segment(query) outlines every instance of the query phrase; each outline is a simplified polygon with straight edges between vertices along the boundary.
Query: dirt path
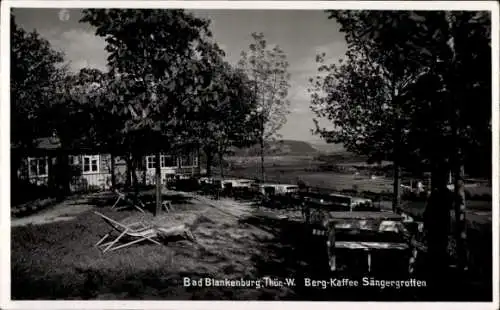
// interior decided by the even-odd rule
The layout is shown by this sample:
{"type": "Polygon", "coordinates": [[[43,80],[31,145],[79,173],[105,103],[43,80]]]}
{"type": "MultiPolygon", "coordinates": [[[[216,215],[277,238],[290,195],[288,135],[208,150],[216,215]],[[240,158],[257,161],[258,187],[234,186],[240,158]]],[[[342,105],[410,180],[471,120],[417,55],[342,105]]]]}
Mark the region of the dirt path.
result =
{"type": "Polygon", "coordinates": [[[83,197],[71,197],[56,205],[46,210],[24,217],[11,219],[11,227],[14,227],[30,225],[39,225],[48,224],[61,221],[70,221],[76,218],[76,216],[93,208],[95,206],[88,204],[91,195],[83,197]]]}

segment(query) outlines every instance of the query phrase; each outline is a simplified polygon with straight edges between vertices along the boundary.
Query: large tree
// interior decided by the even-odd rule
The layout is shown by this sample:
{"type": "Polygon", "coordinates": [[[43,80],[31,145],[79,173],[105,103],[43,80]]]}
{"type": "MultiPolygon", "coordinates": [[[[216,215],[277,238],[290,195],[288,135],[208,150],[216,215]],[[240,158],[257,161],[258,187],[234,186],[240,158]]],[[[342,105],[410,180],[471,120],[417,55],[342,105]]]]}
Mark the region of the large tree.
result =
{"type": "Polygon", "coordinates": [[[486,156],[486,167],[490,168],[492,148],[491,137],[491,40],[491,20],[488,12],[461,12],[457,14],[447,14],[450,33],[449,47],[452,55],[448,73],[449,81],[448,85],[449,99],[452,103],[454,157],[452,157],[455,198],[455,231],[457,242],[458,265],[461,270],[467,269],[466,238],[467,240],[465,212],[466,206],[465,199],[464,174],[466,157],[475,159],[474,156],[467,156],[470,151],[481,149],[486,156]],[[476,105],[471,105],[471,101],[477,101],[476,105]]]}
{"type": "MultiPolygon", "coordinates": [[[[441,151],[447,154],[450,169],[454,179],[455,233],[457,244],[458,264],[461,270],[466,269],[466,236],[464,168],[466,162],[471,163],[468,170],[491,170],[491,128],[491,48],[490,44],[491,30],[489,12],[442,12],[434,17],[428,36],[423,36],[423,42],[427,42],[433,56],[423,60],[431,64],[432,69],[429,73],[427,81],[434,81],[434,85],[424,83],[415,87],[415,93],[421,98],[434,98],[434,110],[441,105],[441,123],[448,125],[436,131],[438,136],[444,136],[445,140],[441,143],[447,147],[441,151]],[[434,40],[437,36],[441,40],[434,40]]],[[[432,149],[436,150],[436,145],[428,145],[429,155],[433,154],[432,149]]],[[[425,118],[429,118],[429,114],[424,112],[425,118]]],[[[488,172],[485,176],[490,177],[488,172]]]]}
{"type": "Polygon", "coordinates": [[[36,31],[27,32],[16,24],[15,17],[11,14],[11,78],[10,82],[11,106],[11,141],[15,146],[30,147],[34,139],[47,134],[42,127],[44,120],[39,118],[39,111],[44,106],[50,104],[55,92],[56,83],[53,82],[59,78],[63,60],[63,54],[53,49],[48,41],[40,36],[36,31]]]}
{"type": "Polygon", "coordinates": [[[11,75],[10,80],[11,144],[14,148],[11,160],[11,184],[15,193],[18,182],[18,177],[17,173],[22,159],[31,147],[35,146],[37,138],[46,137],[52,133],[46,125],[47,119],[43,117],[43,111],[53,103],[58,82],[64,77],[63,54],[53,49],[48,41],[40,36],[36,31],[27,32],[16,24],[15,17],[11,14],[11,48],[10,55],[11,75]]]}
{"type": "Polygon", "coordinates": [[[207,175],[211,175],[211,168],[214,156],[218,154],[222,176],[223,168],[222,163],[223,157],[231,146],[238,147],[247,146],[257,142],[255,129],[256,125],[256,100],[248,78],[242,70],[234,67],[223,59],[224,53],[216,44],[206,42],[203,47],[207,50],[204,57],[199,59],[200,69],[200,75],[209,82],[206,87],[200,88],[195,95],[197,100],[201,101],[201,109],[192,115],[191,124],[197,124],[192,127],[191,136],[196,137],[201,148],[205,153],[207,164],[207,175]]]}
{"type": "Polygon", "coordinates": [[[286,57],[286,53],[277,45],[271,48],[268,45],[263,33],[252,33],[253,42],[249,46],[249,51],[242,51],[239,66],[248,76],[252,83],[254,95],[257,101],[257,109],[259,120],[259,142],[261,162],[261,171],[262,177],[265,181],[264,158],[264,154],[266,143],[270,140],[278,136],[278,130],[283,126],[286,121],[286,117],[289,112],[290,102],[287,100],[288,94],[290,74],[288,71],[289,64],[286,57]]]}
{"type": "Polygon", "coordinates": [[[407,142],[407,134],[409,130],[412,106],[408,104],[409,89],[419,77],[427,72],[427,68],[421,65],[419,58],[426,50],[417,52],[405,43],[407,32],[414,32],[420,25],[413,14],[387,11],[333,11],[328,14],[341,25],[340,31],[344,33],[348,48],[345,61],[339,64],[324,64],[324,54],[317,57],[320,74],[311,80],[312,109],[319,116],[334,120],[335,130],[329,130],[317,126],[317,132],[330,142],[341,143],[350,151],[368,156],[371,161],[391,160],[394,166],[393,209],[397,208],[400,203],[400,169],[402,165],[418,170],[419,165],[417,156],[407,156],[415,153],[409,151],[410,146],[407,142]]]}
{"type": "MultiPolygon", "coordinates": [[[[426,209],[426,225],[429,235],[429,251],[433,258],[434,276],[438,277],[446,268],[446,246],[448,242],[450,201],[447,187],[449,170],[455,170],[457,196],[463,196],[463,181],[460,185],[459,169],[464,157],[456,155],[468,153],[473,147],[488,145],[490,125],[490,80],[488,32],[488,20],[483,14],[474,12],[340,12],[335,14],[347,35],[349,49],[347,62],[339,66],[321,66],[327,73],[314,81],[312,106],[318,115],[334,121],[337,128],[332,132],[318,128],[320,133],[333,140],[346,143],[351,150],[377,156],[384,147],[398,159],[407,158],[402,164],[406,167],[426,165],[432,171],[431,196],[426,209]],[[394,68],[391,64],[395,58],[402,67],[395,66],[400,78],[396,81],[383,74],[386,69],[394,68]],[[473,98],[480,100],[480,105],[474,106],[470,104],[473,98]],[[387,135],[393,125],[398,135],[387,135]],[[361,43],[362,48],[352,50],[361,43]],[[393,85],[398,86],[395,93],[393,85]],[[378,71],[381,66],[384,70],[378,71]]],[[[463,197],[457,200],[457,226],[464,226],[463,197]]],[[[461,239],[466,238],[459,228],[461,239]]]]}
{"type": "Polygon", "coordinates": [[[149,144],[148,148],[156,153],[156,213],[160,212],[161,196],[160,152],[169,148],[183,135],[187,128],[186,115],[197,109],[189,95],[203,82],[198,79],[198,68],[194,59],[197,54],[204,51],[196,49],[200,42],[212,35],[208,29],[209,22],[195,17],[183,10],[175,10],[143,9],[139,10],[123,9],[88,9],[83,12],[82,22],[86,22],[96,28],[96,35],[105,37],[107,44],[106,49],[109,53],[108,64],[112,72],[121,76],[117,87],[123,90],[114,108],[127,115],[124,132],[143,132],[158,143],[149,144]]]}
{"type": "Polygon", "coordinates": [[[223,71],[223,84],[226,91],[220,99],[218,104],[213,106],[212,112],[213,117],[208,120],[210,128],[208,128],[209,136],[205,141],[205,145],[209,148],[213,148],[219,157],[221,177],[223,174],[223,157],[228,151],[230,147],[247,147],[256,143],[259,137],[258,133],[255,129],[258,125],[258,119],[256,109],[254,94],[252,90],[244,73],[237,69],[231,68],[227,63],[222,67],[223,71]]]}

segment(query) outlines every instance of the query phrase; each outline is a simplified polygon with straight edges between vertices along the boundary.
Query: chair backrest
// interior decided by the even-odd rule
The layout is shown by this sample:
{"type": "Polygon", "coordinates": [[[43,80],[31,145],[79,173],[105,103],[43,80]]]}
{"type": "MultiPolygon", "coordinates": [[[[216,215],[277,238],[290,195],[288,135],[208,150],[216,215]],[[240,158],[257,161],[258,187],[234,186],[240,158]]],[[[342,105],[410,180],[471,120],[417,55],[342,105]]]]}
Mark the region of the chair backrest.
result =
{"type": "Polygon", "coordinates": [[[400,222],[394,220],[358,219],[354,219],[350,220],[345,220],[335,221],[331,227],[335,229],[336,239],[340,241],[360,241],[383,242],[404,242],[404,233],[400,222]]]}
{"type": "Polygon", "coordinates": [[[120,232],[122,232],[126,229],[129,228],[123,224],[104,215],[96,211],[93,212],[98,215],[107,223],[116,230],[120,232]]]}

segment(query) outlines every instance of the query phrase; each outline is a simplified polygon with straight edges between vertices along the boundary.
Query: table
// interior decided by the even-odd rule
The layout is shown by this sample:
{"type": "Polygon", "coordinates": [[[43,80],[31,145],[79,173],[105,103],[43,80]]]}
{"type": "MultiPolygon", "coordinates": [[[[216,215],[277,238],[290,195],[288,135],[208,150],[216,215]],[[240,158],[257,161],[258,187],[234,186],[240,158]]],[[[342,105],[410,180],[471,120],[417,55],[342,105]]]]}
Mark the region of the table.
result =
{"type": "Polygon", "coordinates": [[[330,212],[332,217],[326,224],[328,239],[327,243],[330,271],[336,271],[337,267],[336,262],[337,250],[361,251],[366,254],[367,260],[368,272],[371,272],[372,266],[372,251],[405,251],[410,249],[410,244],[405,238],[405,229],[402,216],[391,212],[360,212],[330,212]]]}
{"type": "Polygon", "coordinates": [[[274,192],[274,194],[280,195],[281,194],[285,194],[294,193],[298,192],[299,188],[297,185],[289,184],[266,183],[265,183],[261,184],[258,184],[258,190],[260,193],[265,195],[266,193],[265,189],[268,188],[272,188],[274,192]]]}
{"type": "Polygon", "coordinates": [[[254,181],[253,180],[245,179],[228,179],[212,178],[204,177],[199,179],[199,183],[202,184],[220,184],[220,188],[224,188],[225,184],[230,184],[234,188],[250,188],[254,181]]]}

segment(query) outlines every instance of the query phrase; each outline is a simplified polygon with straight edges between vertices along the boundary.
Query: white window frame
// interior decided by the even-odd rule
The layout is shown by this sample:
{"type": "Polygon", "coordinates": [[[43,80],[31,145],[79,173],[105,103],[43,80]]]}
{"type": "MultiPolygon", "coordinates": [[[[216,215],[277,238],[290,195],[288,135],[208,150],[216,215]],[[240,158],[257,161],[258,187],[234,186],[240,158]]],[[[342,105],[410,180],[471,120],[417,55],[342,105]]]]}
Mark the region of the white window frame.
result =
{"type": "Polygon", "coordinates": [[[100,169],[100,156],[98,155],[82,155],[82,162],[81,160],[82,166],[82,174],[92,174],[99,173],[100,169]],[[85,166],[86,168],[85,160],[88,159],[89,161],[89,170],[87,171],[85,171],[85,166]],[[96,170],[92,169],[94,159],[96,162],[96,170]]]}
{"type": "Polygon", "coordinates": [[[149,155],[151,156],[146,156],[146,168],[149,169],[155,169],[155,156],[153,156],[149,155]]]}
{"type": "Polygon", "coordinates": [[[48,177],[48,157],[46,156],[44,157],[28,157],[28,174],[30,178],[35,177],[48,177]],[[40,161],[44,161],[45,165],[45,174],[39,174],[40,169],[39,166],[40,161]],[[32,171],[31,167],[32,161],[36,161],[37,165],[36,172],[36,174],[33,174],[32,171]]]}
{"type": "MultiPolygon", "coordinates": [[[[176,156],[172,155],[162,155],[164,154],[160,155],[160,169],[168,168],[172,168],[177,167],[177,160],[176,156]],[[172,166],[167,165],[167,158],[174,158],[175,160],[174,165],[172,166]]],[[[148,155],[150,156],[146,156],[146,165],[147,169],[155,169],[155,159],[156,155],[148,155]]]]}

